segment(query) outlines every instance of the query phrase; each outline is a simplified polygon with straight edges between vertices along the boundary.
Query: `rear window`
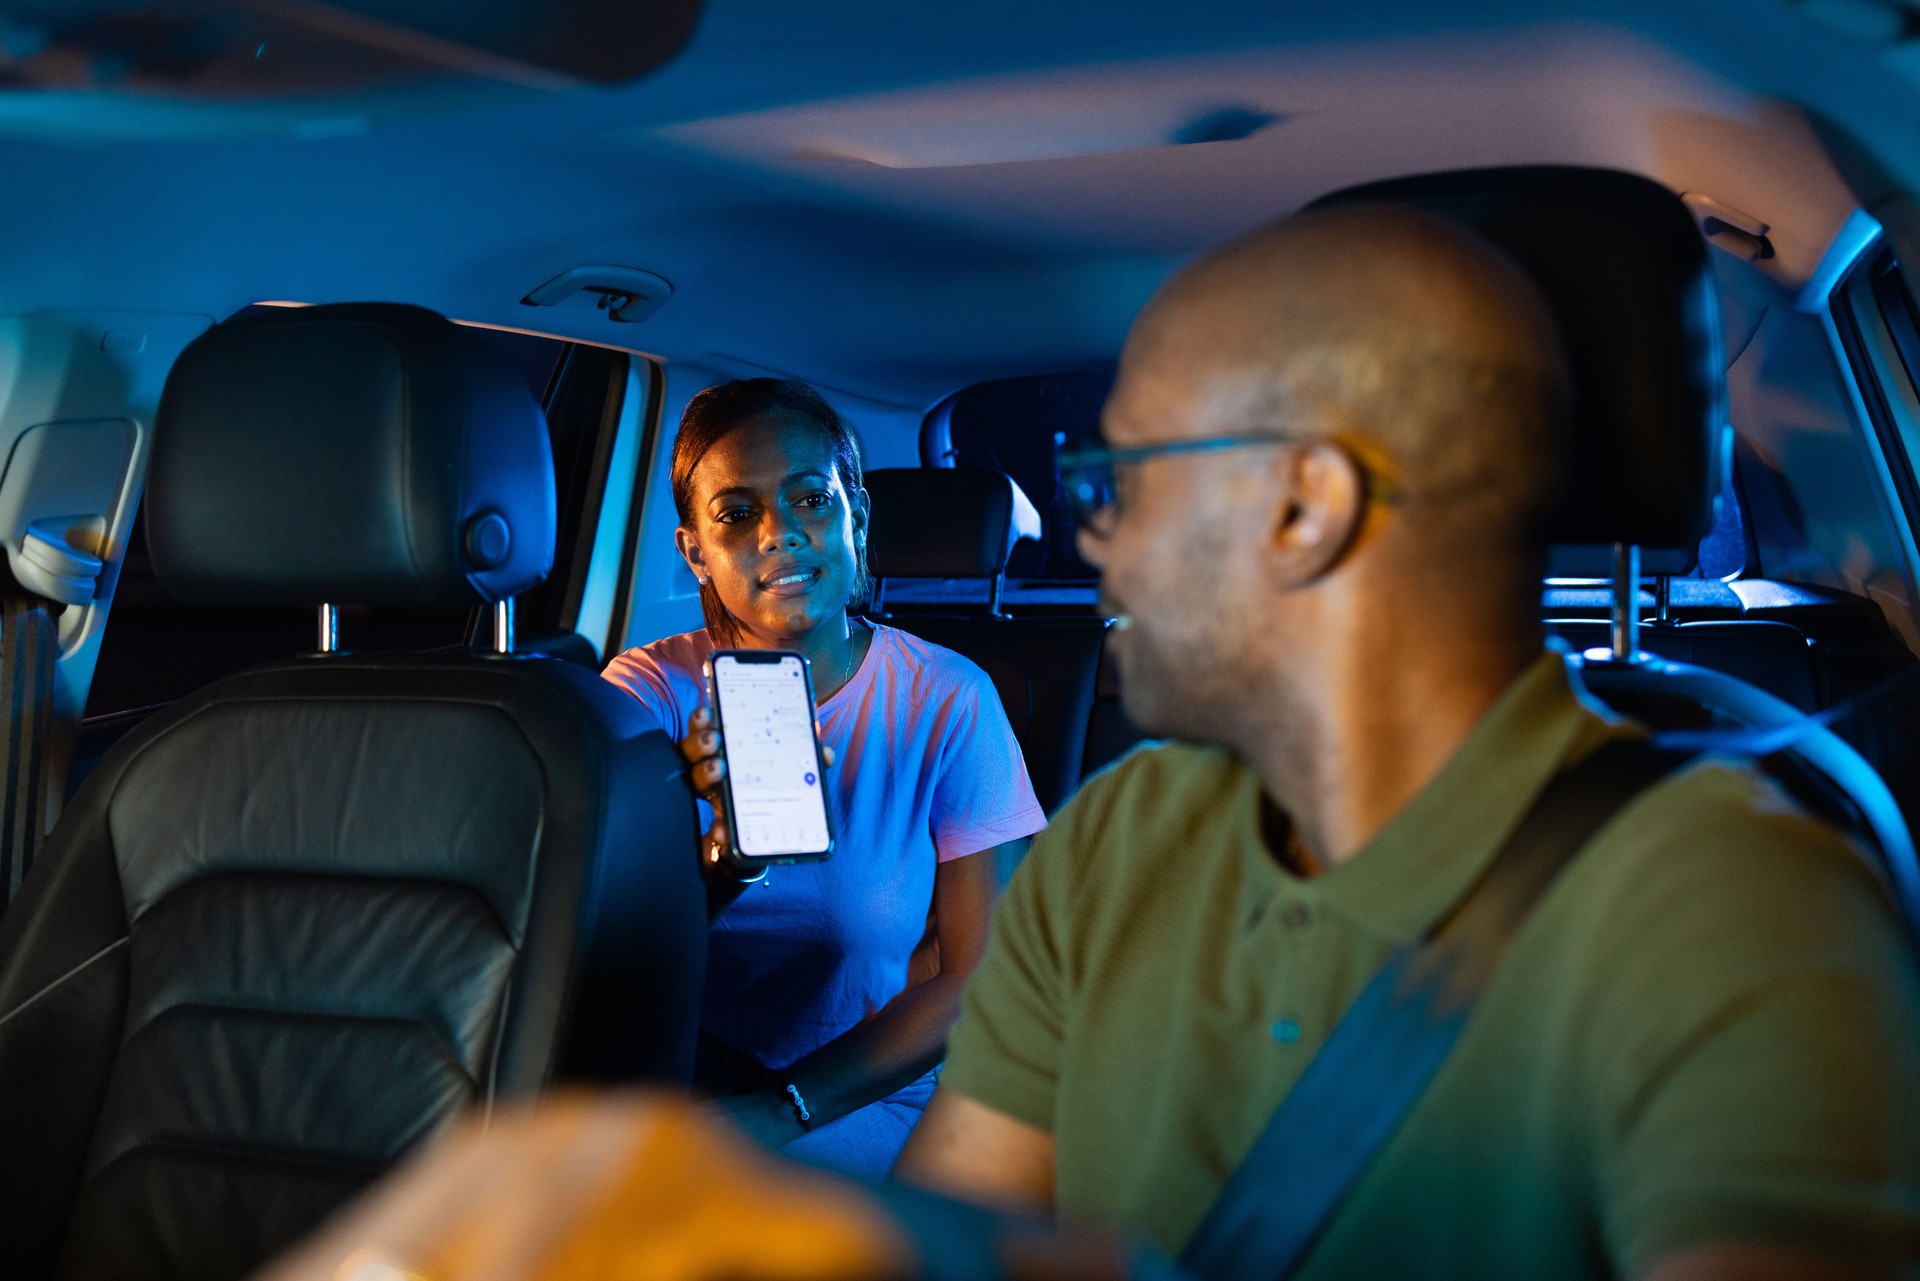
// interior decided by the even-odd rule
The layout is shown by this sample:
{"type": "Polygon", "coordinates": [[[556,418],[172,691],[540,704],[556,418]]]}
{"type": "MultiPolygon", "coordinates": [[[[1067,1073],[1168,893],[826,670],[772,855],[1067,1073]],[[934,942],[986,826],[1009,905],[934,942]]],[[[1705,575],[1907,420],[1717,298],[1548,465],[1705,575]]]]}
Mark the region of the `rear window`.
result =
{"type": "Polygon", "coordinates": [[[930,414],[922,438],[922,463],[928,466],[984,467],[1004,471],[1020,485],[1042,516],[1044,537],[1040,544],[1021,542],[1008,563],[1008,577],[1032,580],[1092,580],[1097,572],[1075,552],[1073,522],[1064,503],[1057,462],[1058,448],[1094,429],[1115,376],[1109,367],[1085,372],[999,380],[975,385],[947,399],[930,414]]]}

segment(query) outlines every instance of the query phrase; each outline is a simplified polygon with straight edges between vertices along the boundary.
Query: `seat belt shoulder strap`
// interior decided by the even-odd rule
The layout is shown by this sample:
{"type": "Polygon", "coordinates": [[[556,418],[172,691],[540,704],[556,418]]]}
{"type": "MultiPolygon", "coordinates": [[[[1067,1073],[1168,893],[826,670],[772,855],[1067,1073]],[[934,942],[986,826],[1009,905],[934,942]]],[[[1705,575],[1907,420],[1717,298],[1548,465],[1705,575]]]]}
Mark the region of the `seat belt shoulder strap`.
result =
{"type": "Polygon", "coordinates": [[[1215,1201],[1181,1257],[1183,1268],[1210,1281],[1279,1281],[1293,1272],[1440,1070],[1529,913],[1558,874],[1629,801],[1689,759],[1634,738],[1607,744],[1548,783],[1476,884],[1427,942],[1397,952],[1360,993],[1281,1103],[1215,1201]]]}

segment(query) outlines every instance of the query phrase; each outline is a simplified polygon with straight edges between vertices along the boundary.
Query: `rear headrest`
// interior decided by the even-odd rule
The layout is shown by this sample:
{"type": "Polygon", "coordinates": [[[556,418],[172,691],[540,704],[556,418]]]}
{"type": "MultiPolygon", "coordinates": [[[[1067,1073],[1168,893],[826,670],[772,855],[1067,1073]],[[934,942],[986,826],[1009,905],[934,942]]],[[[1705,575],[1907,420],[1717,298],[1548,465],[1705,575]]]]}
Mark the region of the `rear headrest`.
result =
{"type": "Polygon", "coordinates": [[[1000,574],[1014,545],[1022,538],[1039,540],[1042,522],[1034,505],[1010,476],[996,470],[964,468],[889,468],[867,471],[864,482],[871,501],[867,567],[874,577],[989,578],[1000,574]]]}
{"type": "Polygon", "coordinates": [[[422,308],[392,304],[341,304],[247,314],[216,327],[185,348],[168,377],[156,420],[146,511],[148,541],[157,577],[167,592],[188,603],[310,605],[318,603],[457,606],[496,601],[536,585],[551,569],[555,537],[555,486],[547,426],[520,370],[476,334],[422,308]]]}
{"type": "Polygon", "coordinates": [[[1717,307],[1703,240],[1679,197],[1654,181],[1619,171],[1575,167],[1531,166],[1430,174],[1354,187],[1322,198],[1311,207],[1367,202],[1411,204],[1463,224],[1501,249],[1534,279],[1555,316],[1567,357],[1574,395],[1574,434],[1566,499],[1547,534],[1553,543],[1631,543],[1652,547],[1692,547],[1706,534],[1725,468],[1724,372],[1717,307]]]}

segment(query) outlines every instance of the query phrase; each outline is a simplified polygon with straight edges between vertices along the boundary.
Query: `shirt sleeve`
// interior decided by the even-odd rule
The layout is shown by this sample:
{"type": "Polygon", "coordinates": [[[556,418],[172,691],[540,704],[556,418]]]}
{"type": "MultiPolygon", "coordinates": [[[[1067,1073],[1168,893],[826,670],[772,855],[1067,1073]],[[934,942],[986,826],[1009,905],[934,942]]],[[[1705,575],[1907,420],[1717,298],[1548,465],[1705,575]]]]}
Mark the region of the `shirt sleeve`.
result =
{"type": "Polygon", "coordinates": [[[1728,1242],[1780,1244],[1884,1266],[1920,1258],[1920,996],[1882,892],[1838,836],[1801,817],[1777,813],[1730,824],[1663,852],[1655,905],[1627,931],[1621,947],[1650,955],[1622,967],[1640,976],[1597,1008],[1595,1059],[1612,1065],[1601,1095],[1607,1132],[1599,1146],[1604,1229],[1622,1273],[1638,1275],[1664,1255],[1691,1246],[1728,1242]],[[1689,907],[1687,897],[1717,904],[1710,914],[1689,907]],[[1740,860],[1746,874],[1719,875],[1740,860]]]}
{"type": "Polygon", "coordinates": [[[977,853],[1040,831],[1046,826],[1046,815],[1037,802],[1019,744],[989,678],[973,664],[965,663],[963,678],[949,703],[938,771],[934,780],[930,820],[937,857],[942,862],[977,853]]]}
{"type": "Polygon", "coordinates": [[[682,712],[671,681],[655,657],[642,646],[624,652],[613,659],[602,672],[602,677],[631,695],[653,716],[660,728],[677,740],[685,733],[692,708],[682,712]]]}
{"type": "Polygon", "coordinates": [[[1066,932],[1071,929],[1077,804],[1070,804],[1038,839],[995,906],[986,952],[964,989],[961,1015],[949,1037],[948,1057],[940,1078],[943,1086],[1045,1132],[1052,1134],[1071,982],[1066,932]]]}

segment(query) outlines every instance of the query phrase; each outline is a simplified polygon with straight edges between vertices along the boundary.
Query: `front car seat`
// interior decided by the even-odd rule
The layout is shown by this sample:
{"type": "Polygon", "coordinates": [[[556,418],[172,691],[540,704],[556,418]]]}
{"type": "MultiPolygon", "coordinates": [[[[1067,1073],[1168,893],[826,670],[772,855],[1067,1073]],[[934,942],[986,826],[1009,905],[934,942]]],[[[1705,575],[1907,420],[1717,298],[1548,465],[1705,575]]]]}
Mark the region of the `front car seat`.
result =
{"type": "MultiPolygon", "coordinates": [[[[694,813],[674,747],[625,696],[580,666],[548,658],[461,651],[420,656],[321,652],[264,665],[214,684],[147,721],[112,749],[72,802],[0,925],[0,1268],[10,1281],[219,1281],[244,1275],[350,1197],[459,1110],[536,1090],[556,1076],[687,1078],[706,946],[694,813]]],[[[250,316],[219,325],[184,351],[169,378],[156,427],[146,519],[156,573],[172,595],[198,605],[497,605],[540,580],[551,564],[556,516],[546,426],[519,373],[470,333],[420,308],[355,303],[250,316]]]]}
{"type": "MultiPolygon", "coordinates": [[[[1725,408],[1725,362],[1706,246],[1679,197],[1650,179],[1618,171],[1567,166],[1521,166],[1420,175],[1349,188],[1314,201],[1315,206],[1384,202],[1415,206],[1464,225],[1503,250],[1532,278],[1550,308],[1564,345],[1572,394],[1569,483],[1546,534],[1560,549],[1610,548],[1615,602],[1611,658],[1571,660],[1587,689],[1616,709],[1661,730],[1724,730],[1727,742],[1760,744],[1760,763],[1812,810],[1847,827],[1871,847],[1880,874],[1910,935],[1920,941],[1920,869],[1911,835],[1884,780],[1852,746],[1790,704],[1722,671],[1648,656],[1639,644],[1641,550],[1672,563],[1688,562],[1711,524],[1713,500],[1725,481],[1732,435],[1725,408]]],[[[1765,622],[1723,624],[1718,642],[1753,649],[1778,643],[1765,622]]]]}

